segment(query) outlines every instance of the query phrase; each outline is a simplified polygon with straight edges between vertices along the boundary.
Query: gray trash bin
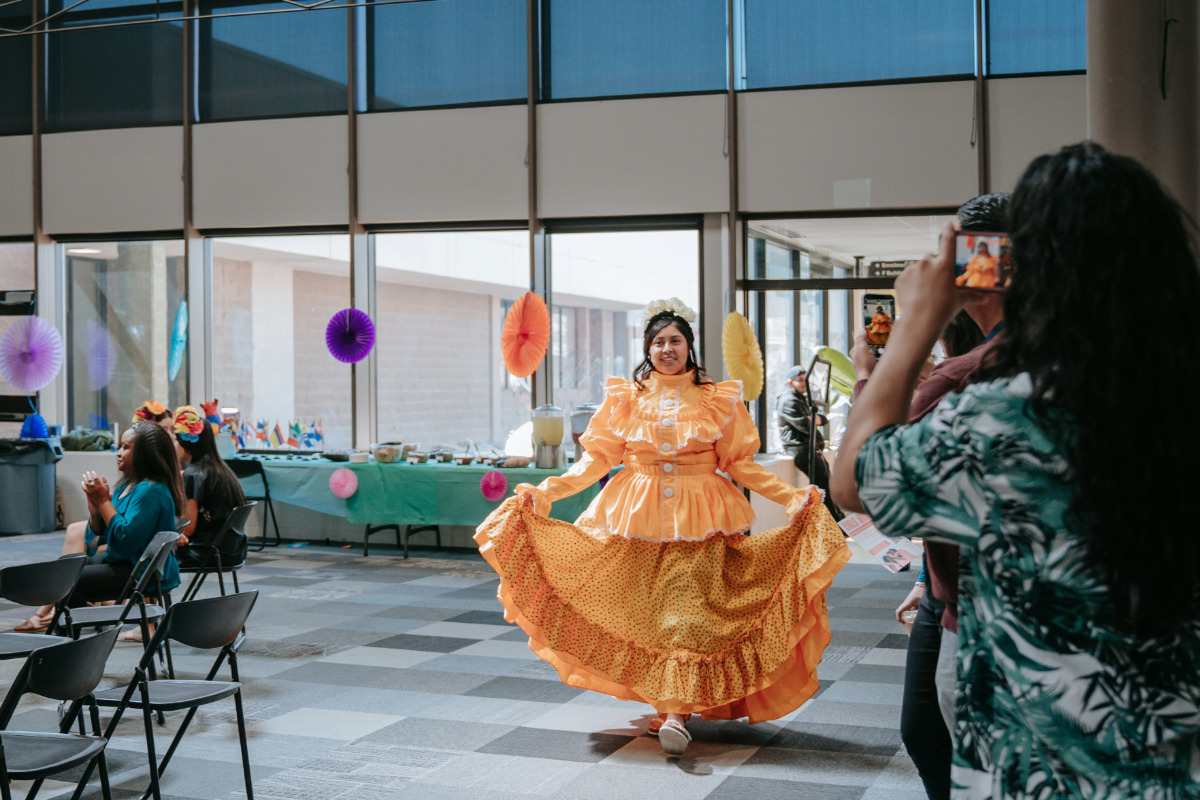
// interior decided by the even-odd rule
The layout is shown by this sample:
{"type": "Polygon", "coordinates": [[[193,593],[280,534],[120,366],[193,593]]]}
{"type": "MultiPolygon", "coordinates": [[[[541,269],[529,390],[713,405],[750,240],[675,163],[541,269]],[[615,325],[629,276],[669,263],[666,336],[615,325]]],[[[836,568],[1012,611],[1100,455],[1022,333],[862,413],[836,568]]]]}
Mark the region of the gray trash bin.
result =
{"type": "Polygon", "coordinates": [[[63,456],[59,439],[0,439],[0,534],[35,533],[55,531],[56,505],[56,464],[63,456]]]}

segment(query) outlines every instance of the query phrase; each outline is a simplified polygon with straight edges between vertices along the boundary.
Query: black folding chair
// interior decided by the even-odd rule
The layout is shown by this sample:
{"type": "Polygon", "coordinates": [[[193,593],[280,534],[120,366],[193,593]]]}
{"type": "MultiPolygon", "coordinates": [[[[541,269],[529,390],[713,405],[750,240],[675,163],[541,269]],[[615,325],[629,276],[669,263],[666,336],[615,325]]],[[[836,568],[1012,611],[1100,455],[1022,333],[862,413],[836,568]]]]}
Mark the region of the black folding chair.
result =
{"type": "Polygon", "coordinates": [[[0,707],[0,798],[11,800],[11,780],[34,780],[26,798],[35,796],[45,778],[87,763],[86,769],[71,798],[77,800],[81,796],[94,766],[99,766],[102,795],[105,800],[112,800],[104,752],[108,737],[101,735],[98,708],[89,695],[103,679],[105,664],[117,636],[117,628],[88,638],[66,641],[39,649],[28,657],[0,707]],[[58,733],[15,731],[7,729],[22,696],[29,693],[71,704],[58,733]],[[69,733],[71,726],[85,704],[89,707],[92,735],[69,733]]]}
{"type": "Polygon", "coordinates": [[[93,696],[98,705],[116,709],[104,735],[111,736],[126,708],[142,709],[143,714],[151,784],[143,798],[153,795],[157,800],[161,799],[160,778],[199,707],[232,696],[234,700],[247,800],[253,800],[252,780],[237,663],[237,651],[245,638],[241,631],[257,598],[257,591],[176,603],[169,608],[134,673],[132,682],[126,686],[95,692],[93,696]],[[155,650],[172,640],[196,649],[220,649],[216,658],[204,680],[154,679],[152,671],[155,650]],[[157,762],[151,713],[186,709],[189,710],[161,761],[157,762]],[[232,681],[219,681],[214,678],[227,660],[232,681]]]}
{"type": "Polygon", "coordinates": [[[245,526],[256,504],[255,502],[249,502],[232,510],[221,528],[210,542],[191,542],[188,546],[189,552],[200,555],[200,563],[195,565],[180,564],[181,573],[193,574],[194,576],[179,601],[187,601],[195,598],[208,575],[215,572],[219,583],[221,596],[226,594],[223,578],[223,572],[230,572],[233,581],[235,593],[239,591],[237,572],[245,563],[244,557],[240,558],[234,563],[223,563],[221,551],[226,542],[233,541],[237,535],[245,538],[245,526]]]}
{"type": "Polygon", "coordinates": [[[60,630],[70,631],[72,617],[67,602],[86,562],[86,557],[80,554],[49,561],[0,568],[0,597],[22,605],[33,606],[54,605],[54,616],[49,628],[44,633],[22,633],[8,632],[0,634],[0,659],[23,657],[35,649],[61,641],[63,637],[54,635],[60,630]]]}
{"type": "Polygon", "coordinates": [[[259,551],[268,546],[279,546],[281,539],[277,519],[270,496],[268,479],[261,460],[248,458],[235,458],[224,460],[239,480],[258,477],[262,481],[263,491],[261,495],[245,493],[245,500],[261,500],[265,502],[262,541],[252,549],[259,551]],[[274,541],[269,541],[267,533],[267,519],[268,515],[273,525],[275,536],[274,541]]]}
{"type": "MultiPolygon", "coordinates": [[[[149,626],[164,616],[171,603],[170,594],[161,588],[162,573],[168,558],[175,550],[178,534],[173,531],[165,531],[157,534],[145,548],[115,604],[107,606],[90,606],[73,609],[69,630],[73,637],[78,637],[82,630],[120,626],[126,623],[133,612],[137,612],[136,621],[140,626],[144,648],[150,642],[149,626]],[[147,597],[157,597],[162,605],[146,604],[147,597]]],[[[174,674],[168,647],[165,651],[167,674],[174,674]]]]}

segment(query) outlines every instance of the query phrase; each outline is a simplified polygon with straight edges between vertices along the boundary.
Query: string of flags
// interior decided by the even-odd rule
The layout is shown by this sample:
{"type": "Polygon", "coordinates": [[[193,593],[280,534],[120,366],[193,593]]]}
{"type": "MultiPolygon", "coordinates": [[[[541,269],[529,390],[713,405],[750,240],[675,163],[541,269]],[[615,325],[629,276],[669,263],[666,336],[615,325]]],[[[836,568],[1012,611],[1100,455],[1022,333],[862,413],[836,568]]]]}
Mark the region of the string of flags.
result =
{"type": "Polygon", "coordinates": [[[244,421],[226,426],[233,443],[239,449],[272,449],[317,450],[322,449],[324,442],[322,423],[318,420],[305,424],[298,420],[291,420],[285,427],[277,421],[273,423],[265,420],[259,420],[254,424],[244,421]]]}

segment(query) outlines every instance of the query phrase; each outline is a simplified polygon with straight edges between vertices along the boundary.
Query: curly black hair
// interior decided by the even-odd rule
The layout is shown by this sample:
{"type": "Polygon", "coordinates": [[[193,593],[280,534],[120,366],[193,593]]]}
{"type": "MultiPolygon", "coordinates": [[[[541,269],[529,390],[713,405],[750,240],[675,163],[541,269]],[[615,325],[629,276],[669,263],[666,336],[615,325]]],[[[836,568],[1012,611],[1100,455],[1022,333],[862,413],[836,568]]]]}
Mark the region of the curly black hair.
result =
{"type": "Polygon", "coordinates": [[[1200,384],[1200,344],[1196,339],[1196,316],[1200,311],[1200,277],[1195,248],[1195,225],[1142,164],[1085,141],[1032,161],[1012,196],[1010,227],[1014,274],[1004,302],[1006,331],[977,379],[1029,372],[1033,380],[1031,412],[1067,453],[1073,497],[1067,524],[1084,535],[1088,560],[1105,579],[1121,626],[1143,635],[1176,633],[1200,614],[1200,539],[1188,521],[1195,518],[1194,502],[1183,485],[1197,474],[1194,466],[1199,445],[1193,410],[1200,384]]]}
{"type": "Polygon", "coordinates": [[[673,325],[683,334],[688,346],[688,355],[686,370],[694,370],[693,383],[699,385],[713,383],[707,377],[703,368],[700,364],[695,350],[693,330],[688,322],[671,311],[664,311],[655,315],[648,321],[644,330],[643,359],[635,368],[633,374],[633,381],[639,390],[644,389],[644,382],[654,371],[649,354],[651,344],[658,333],[669,325],[673,325]]]}

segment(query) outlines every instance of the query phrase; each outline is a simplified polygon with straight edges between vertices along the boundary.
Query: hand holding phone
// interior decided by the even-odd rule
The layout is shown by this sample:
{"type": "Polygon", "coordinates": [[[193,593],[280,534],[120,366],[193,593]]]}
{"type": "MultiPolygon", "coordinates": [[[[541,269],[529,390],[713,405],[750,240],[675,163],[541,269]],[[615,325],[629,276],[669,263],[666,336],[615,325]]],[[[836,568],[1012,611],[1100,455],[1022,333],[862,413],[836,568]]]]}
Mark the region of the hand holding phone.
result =
{"type": "Polygon", "coordinates": [[[1003,292],[1011,280],[1012,268],[1009,237],[1007,233],[992,232],[960,231],[956,233],[955,252],[955,285],[960,288],[993,292],[1003,292]]]}

